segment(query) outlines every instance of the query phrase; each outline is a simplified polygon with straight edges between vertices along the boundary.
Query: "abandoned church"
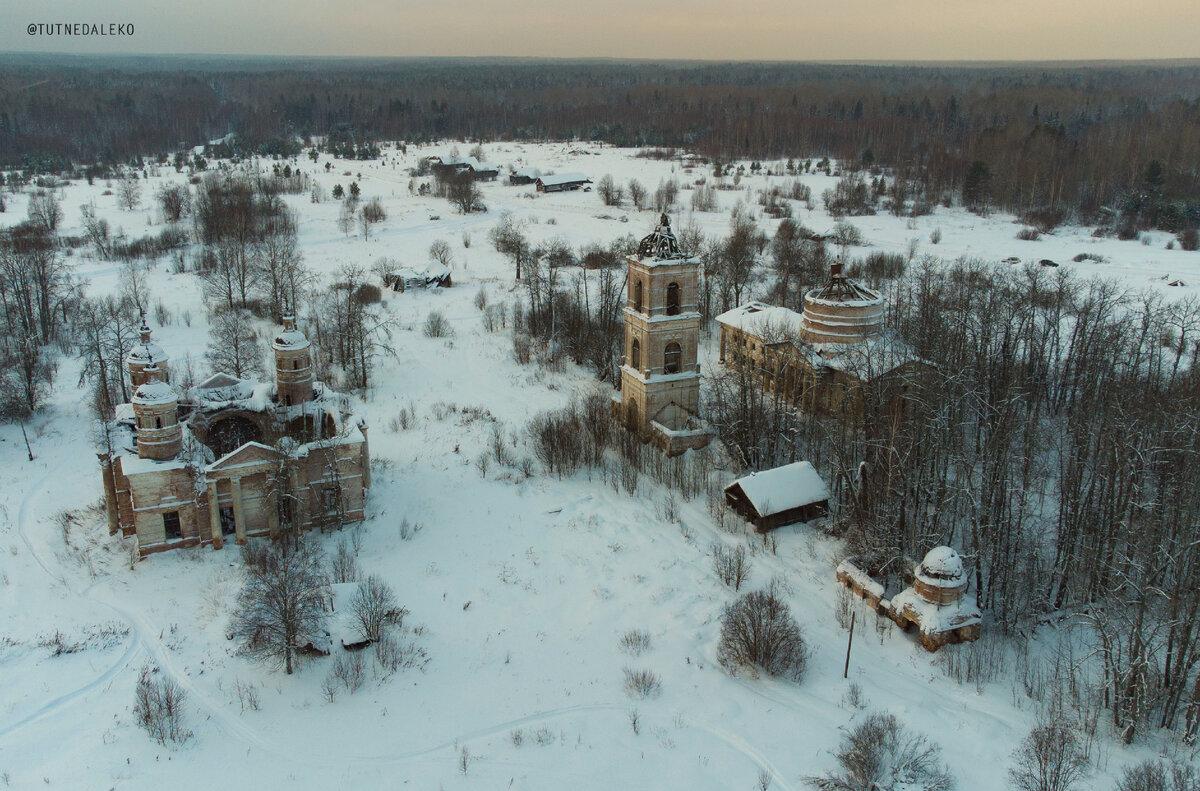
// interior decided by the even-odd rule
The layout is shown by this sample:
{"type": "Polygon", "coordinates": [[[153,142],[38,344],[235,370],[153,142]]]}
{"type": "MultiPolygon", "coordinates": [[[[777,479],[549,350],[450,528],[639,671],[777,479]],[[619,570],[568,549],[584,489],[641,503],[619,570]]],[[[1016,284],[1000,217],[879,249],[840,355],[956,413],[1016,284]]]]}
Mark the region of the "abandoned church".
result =
{"type": "Polygon", "coordinates": [[[366,422],[349,415],[347,398],[314,380],[310,343],[289,315],[272,342],[275,382],[246,380],[218,372],[183,394],[170,384],[167,354],[153,340],[143,318],[141,341],[124,359],[133,395],[102,432],[99,455],[110,532],[133,538],[137,556],[206,543],[219,550],[229,538],[243,545],[250,536],[271,535],[361,520],[370,479],[366,422]]]}

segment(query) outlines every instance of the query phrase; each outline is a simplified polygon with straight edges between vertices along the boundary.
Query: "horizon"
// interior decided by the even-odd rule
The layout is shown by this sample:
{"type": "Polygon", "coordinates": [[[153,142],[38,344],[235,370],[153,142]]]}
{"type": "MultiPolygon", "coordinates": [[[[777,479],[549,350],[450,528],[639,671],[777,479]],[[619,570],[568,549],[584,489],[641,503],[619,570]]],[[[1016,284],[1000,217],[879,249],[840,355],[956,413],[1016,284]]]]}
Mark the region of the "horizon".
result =
{"type": "Polygon", "coordinates": [[[648,5],[631,0],[603,0],[566,11],[539,0],[516,0],[504,6],[467,0],[436,3],[418,0],[397,8],[375,0],[354,0],[335,9],[311,0],[295,0],[284,14],[278,2],[249,7],[230,0],[215,0],[186,14],[141,0],[117,0],[100,9],[85,0],[53,0],[39,10],[11,7],[0,11],[0,52],[143,56],[382,58],[473,57],[728,62],[839,63],[1051,63],[1191,60],[1200,57],[1194,31],[1200,27],[1200,4],[1179,0],[1162,0],[1134,7],[1124,3],[1090,8],[1022,0],[1000,7],[974,0],[948,6],[929,0],[881,9],[869,0],[851,0],[834,8],[812,3],[765,0],[751,13],[740,14],[732,24],[726,6],[707,0],[648,5]],[[111,34],[71,35],[52,31],[55,25],[133,26],[111,34]]]}

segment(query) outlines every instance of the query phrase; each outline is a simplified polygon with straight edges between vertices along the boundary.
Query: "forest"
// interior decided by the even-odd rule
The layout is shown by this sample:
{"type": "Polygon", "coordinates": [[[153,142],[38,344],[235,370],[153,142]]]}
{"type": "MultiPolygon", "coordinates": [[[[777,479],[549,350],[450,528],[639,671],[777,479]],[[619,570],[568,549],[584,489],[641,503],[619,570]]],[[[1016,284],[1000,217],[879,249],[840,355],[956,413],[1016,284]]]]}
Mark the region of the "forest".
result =
{"type": "Polygon", "coordinates": [[[234,153],[294,154],[303,140],[318,136],[338,155],[378,156],[378,140],[561,140],[686,149],[716,160],[829,157],[894,172],[931,204],[959,199],[984,211],[991,206],[1020,215],[1047,211],[1085,224],[1124,212],[1140,226],[1175,231],[1200,222],[1200,66],[1193,62],[1062,65],[852,65],[834,64],[417,59],[75,58],[7,54],[0,61],[0,167],[36,172],[125,162],[155,152],[160,158],[235,132],[234,153]]]}

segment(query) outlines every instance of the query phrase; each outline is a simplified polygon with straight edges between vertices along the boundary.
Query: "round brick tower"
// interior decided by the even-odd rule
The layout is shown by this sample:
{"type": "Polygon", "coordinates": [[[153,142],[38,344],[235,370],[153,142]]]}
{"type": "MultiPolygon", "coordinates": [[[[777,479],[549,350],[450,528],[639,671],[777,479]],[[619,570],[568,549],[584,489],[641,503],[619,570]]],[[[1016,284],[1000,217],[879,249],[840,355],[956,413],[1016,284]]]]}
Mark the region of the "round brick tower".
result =
{"type": "Polygon", "coordinates": [[[831,265],[830,277],[824,285],[811,290],[805,295],[800,334],[804,341],[814,344],[849,344],[861,342],[882,332],[884,323],[884,300],[881,294],[854,281],[843,274],[843,265],[839,262],[831,265]]]}
{"type": "Polygon", "coordinates": [[[151,360],[142,371],[146,381],[136,387],[131,399],[136,423],[138,457],[162,461],[174,458],[181,450],[182,429],[178,419],[178,396],[170,385],[158,379],[159,371],[155,362],[151,360]]]}
{"type": "Polygon", "coordinates": [[[151,361],[157,366],[159,382],[169,382],[168,359],[162,348],[151,341],[151,331],[147,323],[145,314],[142,313],[140,331],[140,343],[132,348],[125,358],[126,368],[132,388],[136,388],[148,381],[144,371],[151,361]]]}
{"type": "Polygon", "coordinates": [[[955,550],[946,546],[932,548],[917,567],[913,587],[918,596],[931,604],[940,605],[953,604],[961,598],[966,588],[967,578],[961,558],[955,550]]]}
{"type": "Polygon", "coordinates": [[[275,358],[277,391],[280,404],[287,406],[304,403],[313,398],[313,375],[311,361],[310,343],[304,334],[296,329],[294,317],[290,315],[283,316],[284,330],[276,335],[272,345],[275,358]]]}

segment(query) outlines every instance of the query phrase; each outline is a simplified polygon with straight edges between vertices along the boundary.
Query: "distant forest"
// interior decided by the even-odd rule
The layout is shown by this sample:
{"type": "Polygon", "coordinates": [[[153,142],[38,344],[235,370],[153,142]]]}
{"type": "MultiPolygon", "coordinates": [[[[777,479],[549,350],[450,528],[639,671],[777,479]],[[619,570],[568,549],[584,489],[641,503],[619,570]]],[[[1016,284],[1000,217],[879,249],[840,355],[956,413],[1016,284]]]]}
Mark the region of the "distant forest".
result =
{"type": "Polygon", "coordinates": [[[955,200],[1025,214],[1046,210],[1085,223],[1132,217],[1137,225],[1175,231],[1200,225],[1200,66],[1197,62],[1081,65],[954,66],[424,59],[401,60],[156,57],[97,58],[6,55],[0,59],[0,167],[43,173],[91,164],[121,164],[141,155],[164,155],[235,131],[244,153],[292,155],[298,137],[335,135],[353,151],[376,152],[375,140],[583,140],[627,146],[684,148],[716,160],[829,157],[892,173],[930,203],[955,200]]]}

